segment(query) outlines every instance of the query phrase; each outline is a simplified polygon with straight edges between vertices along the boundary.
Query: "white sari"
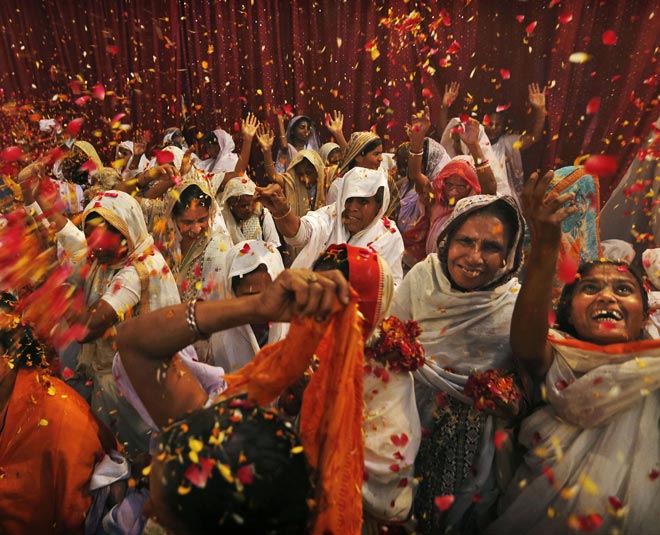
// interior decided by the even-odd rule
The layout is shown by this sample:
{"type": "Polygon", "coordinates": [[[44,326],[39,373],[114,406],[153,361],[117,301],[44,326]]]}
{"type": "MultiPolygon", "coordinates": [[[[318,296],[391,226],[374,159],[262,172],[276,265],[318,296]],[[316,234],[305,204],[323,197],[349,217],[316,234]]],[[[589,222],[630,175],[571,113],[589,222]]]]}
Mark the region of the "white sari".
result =
{"type": "Polygon", "coordinates": [[[521,426],[519,441],[529,450],[502,504],[502,515],[488,528],[487,533],[553,534],[568,531],[568,526],[591,519],[603,524],[591,533],[656,533],[660,524],[660,427],[660,341],[654,340],[600,346],[573,339],[565,339],[559,331],[550,331],[554,358],[545,380],[548,403],[526,419],[521,426]]]}

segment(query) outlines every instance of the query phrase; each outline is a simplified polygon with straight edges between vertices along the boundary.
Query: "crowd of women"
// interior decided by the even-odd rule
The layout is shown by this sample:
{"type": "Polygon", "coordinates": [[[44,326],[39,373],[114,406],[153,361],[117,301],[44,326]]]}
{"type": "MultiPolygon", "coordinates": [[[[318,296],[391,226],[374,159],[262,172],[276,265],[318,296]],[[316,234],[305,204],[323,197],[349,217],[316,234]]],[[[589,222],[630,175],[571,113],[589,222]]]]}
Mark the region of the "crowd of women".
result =
{"type": "MultiPolygon", "coordinates": [[[[426,110],[409,120],[407,141],[386,155],[382,139],[370,131],[343,136],[343,115],[334,112],[327,125],[335,141],[322,144],[310,116],[278,117],[278,142],[270,126],[250,114],[242,120],[240,155],[231,136],[220,128],[187,140],[179,128],[169,128],[149,155],[139,140],[119,142],[115,160],[106,166],[89,142],[71,139],[3,178],[13,197],[3,206],[0,265],[2,296],[0,383],[0,533],[239,533],[355,535],[359,533],[652,533],[660,524],[660,338],[650,304],[655,295],[638,268],[659,281],[660,257],[652,248],[635,258],[632,233],[601,241],[601,220],[620,209],[617,194],[599,214],[598,177],[577,166],[522,178],[520,151],[541,139],[546,95],[533,83],[528,94],[534,123],[528,134],[505,134],[495,113],[485,127],[473,118],[448,118],[459,87],[447,85],[438,121],[426,110]],[[255,140],[261,150],[266,176],[260,187],[250,178],[249,153],[255,140]]],[[[656,149],[640,160],[655,178],[656,149]]],[[[625,176],[622,189],[637,181],[635,173],[625,176]]]]}

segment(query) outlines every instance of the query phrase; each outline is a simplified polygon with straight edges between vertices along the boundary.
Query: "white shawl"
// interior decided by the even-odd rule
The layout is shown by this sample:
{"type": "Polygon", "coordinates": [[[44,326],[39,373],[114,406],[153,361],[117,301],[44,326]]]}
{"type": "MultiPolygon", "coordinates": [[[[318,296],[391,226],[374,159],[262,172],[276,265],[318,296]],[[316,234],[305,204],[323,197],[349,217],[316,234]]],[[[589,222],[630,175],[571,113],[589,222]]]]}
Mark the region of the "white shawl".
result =
{"type": "Polygon", "coordinates": [[[591,514],[600,516],[603,525],[593,533],[653,533],[660,524],[660,480],[656,477],[660,466],[660,341],[655,340],[600,346],[562,337],[560,332],[551,331],[554,359],[545,381],[549,405],[540,408],[523,422],[518,440],[529,450],[503,502],[503,514],[488,529],[488,533],[525,533],[546,534],[567,532],[567,518],[579,518],[591,514]],[[613,510],[612,499],[620,501],[613,510]],[[554,516],[547,515],[550,508],[554,510],[554,516]],[[550,473],[554,483],[549,482],[550,473]]]}

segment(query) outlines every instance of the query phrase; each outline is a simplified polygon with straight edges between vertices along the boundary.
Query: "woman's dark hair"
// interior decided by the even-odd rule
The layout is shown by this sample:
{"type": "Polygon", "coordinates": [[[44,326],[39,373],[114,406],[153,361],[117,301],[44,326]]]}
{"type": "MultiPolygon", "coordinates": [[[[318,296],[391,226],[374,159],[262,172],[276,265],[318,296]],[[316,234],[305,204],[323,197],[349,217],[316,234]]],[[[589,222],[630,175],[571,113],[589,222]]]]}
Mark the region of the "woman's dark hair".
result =
{"type": "Polygon", "coordinates": [[[293,140],[294,130],[299,124],[305,122],[309,124],[310,130],[314,125],[312,119],[306,116],[301,116],[290,125],[289,124],[287,140],[290,144],[293,140]]]}
{"type": "Polygon", "coordinates": [[[32,331],[31,327],[22,323],[19,313],[16,311],[17,299],[12,295],[6,292],[0,292],[0,311],[10,316],[16,316],[15,325],[6,327],[0,330],[0,345],[4,354],[8,355],[13,364],[21,368],[32,367],[36,367],[47,368],[49,364],[44,346],[37,340],[32,331]]]}
{"type": "Polygon", "coordinates": [[[309,468],[298,437],[289,424],[281,421],[279,415],[236,398],[194,412],[165,430],[159,442],[159,456],[164,456],[162,478],[165,501],[173,515],[193,533],[230,533],[236,535],[261,534],[284,535],[298,535],[305,532],[309,517],[308,499],[312,498],[312,486],[309,468]],[[189,470],[201,469],[211,466],[204,486],[196,486],[189,470]],[[179,492],[182,487],[190,490],[185,493],[179,492]],[[192,461],[191,457],[199,459],[197,464],[192,461]]]}
{"type": "Polygon", "coordinates": [[[212,200],[210,196],[202,191],[200,187],[194,184],[185,189],[181,194],[178,200],[173,207],[172,214],[176,217],[180,215],[194,204],[197,206],[201,206],[210,210],[212,200]]]}
{"type": "Polygon", "coordinates": [[[644,280],[637,270],[625,262],[621,261],[601,260],[583,263],[579,267],[575,279],[564,286],[558,303],[556,309],[556,324],[558,329],[574,337],[579,337],[574,327],[570,321],[570,314],[573,298],[577,289],[578,284],[581,278],[588,275],[595,267],[606,265],[611,265],[625,268],[633,276],[637,283],[641,294],[644,317],[648,315],[649,308],[648,295],[645,289],[644,280]]]}
{"type": "Polygon", "coordinates": [[[384,197],[384,193],[385,189],[383,185],[377,189],[375,196],[374,194],[374,198],[379,207],[381,207],[383,203],[384,197]]]}
{"type": "Polygon", "coordinates": [[[73,152],[62,160],[60,167],[62,174],[66,180],[81,186],[89,186],[89,174],[87,170],[79,168],[90,159],[86,154],[78,152],[73,152]]]}
{"type": "Polygon", "coordinates": [[[347,281],[349,281],[349,269],[348,254],[345,247],[337,247],[325,251],[317,258],[312,267],[312,270],[318,272],[335,270],[339,270],[344,276],[347,281]]]}

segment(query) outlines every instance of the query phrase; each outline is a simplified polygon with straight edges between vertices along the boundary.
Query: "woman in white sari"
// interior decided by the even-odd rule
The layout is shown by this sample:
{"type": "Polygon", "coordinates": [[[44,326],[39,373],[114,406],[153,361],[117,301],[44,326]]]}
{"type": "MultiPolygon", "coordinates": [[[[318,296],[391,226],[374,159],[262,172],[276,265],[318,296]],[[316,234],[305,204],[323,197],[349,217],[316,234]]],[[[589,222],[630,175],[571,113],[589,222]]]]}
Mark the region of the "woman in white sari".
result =
{"type": "Polygon", "coordinates": [[[291,267],[310,268],[317,258],[329,245],[347,243],[355,246],[369,248],[379,253],[388,264],[392,272],[395,286],[401,281],[403,274],[401,260],[404,248],[402,238],[394,222],[383,216],[389,203],[389,190],[387,186],[387,178],[381,171],[357,167],[347,173],[344,177],[337,201],[333,204],[308,213],[301,218],[294,214],[280,187],[275,185],[257,189],[257,196],[272,212],[277,227],[284,236],[287,243],[296,247],[303,247],[291,267]]]}
{"type": "Polygon", "coordinates": [[[415,373],[417,400],[422,426],[430,431],[422,441],[415,465],[416,474],[422,477],[415,500],[414,510],[420,533],[429,533],[434,529],[473,532],[492,508],[499,493],[495,478],[496,464],[493,437],[500,420],[493,414],[473,408],[473,400],[462,392],[470,373],[497,368],[510,370],[509,325],[519,285],[515,275],[521,264],[523,222],[515,200],[508,196],[476,195],[460,200],[439,235],[438,251],[413,267],[396,291],[391,313],[402,320],[416,320],[422,329],[419,339],[426,351],[425,366],[415,373]],[[443,495],[453,495],[454,504],[447,514],[442,514],[434,504],[434,498],[443,495]]]}
{"type": "Polygon", "coordinates": [[[596,533],[654,533],[660,524],[660,488],[658,479],[660,452],[660,340],[648,338],[648,299],[642,281],[624,262],[596,261],[581,266],[574,281],[565,287],[557,309],[557,330],[548,329],[552,284],[561,236],[561,222],[578,209],[565,202],[572,201],[573,193],[550,197],[544,195],[554,173],[548,173],[541,179],[534,173],[523,190],[526,218],[531,228],[532,246],[525,280],[512,319],[511,343],[514,355],[526,369],[544,388],[547,404],[540,407],[522,423],[518,440],[529,450],[503,502],[501,515],[488,529],[488,533],[552,534],[572,530],[596,533]]]}

